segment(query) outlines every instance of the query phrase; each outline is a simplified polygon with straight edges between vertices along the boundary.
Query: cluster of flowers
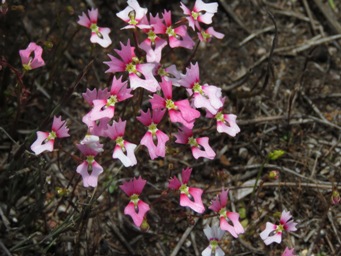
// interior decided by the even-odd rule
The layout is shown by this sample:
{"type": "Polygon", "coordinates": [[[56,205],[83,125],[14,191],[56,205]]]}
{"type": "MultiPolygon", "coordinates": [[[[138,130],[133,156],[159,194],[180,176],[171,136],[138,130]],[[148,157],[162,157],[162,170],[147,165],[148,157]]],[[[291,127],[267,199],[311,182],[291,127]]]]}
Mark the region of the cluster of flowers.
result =
{"type": "MultiPolygon", "coordinates": [[[[140,115],[136,119],[148,128],[140,143],[147,148],[150,158],[166,157],[166,144],[170,139],[168,134],[157,128],[167,111],[170,122],[179,130],[174,135],[177,143],[189,145],[195,159],[202,157],[210,159],[215,158],[215,151],[209,146],[209,137],[198,137],[193,134],[194,123],[201,115],[198,108],[206,112],[206,118],[215,119],[218,132],[234,136],[240,131],[235,115],[223,113],[225,99],[222,95],[221,89],[214,85],[202,84],[200,80],[198,63],[191,63],[184,74],[177,70],[175,65],[165,67],[162,63],[162,51],[167,46],[171,48],[181,47],[192,50],[195,44],[190,35],[186,24],[196,32],[199,41],[207,43],[214,37],[220,39],[225,36],[212,28],[202,29],[202,23],[211,25],[213,16],[217,11],[218,3],[205,3],[201,0],[197,0],[191,10],[181,2],[181,7],[186,17],[175,24],[171,21],[171,11],[164,11],[162,15],[147,15],[147,9],[141,7],[136,0],[128,0],[128,6],[116,15],[128,24],[122,29],[133,29],[135,34],[139,30],[146,38],[139,44],[136,40],[134,48],[128,39],[126,44],[120,42],[120,49],[114,50],[118,56],[109,55],[110,61],[103,62],[110,68],[105,72],[113,74],[111,88],[87,90],[83,95],[84,100],[93,108],[81,119],[88,127],[87,133],[77,146],[84,156],[84,161],[78,165],[76,170],[82,177],[84,187],[96,187],[103,168],[94,158],[104,150],[99,137],[109,138],[115,142],[112,158],[119,159],[126,168],[137,164],[135,153],[137,145],[124,139],[126,124],[120,117],[114,120],[117,104],[133,97],[132,91],[141,87],[149,93],[150,108],[145,112],[141,110],[140,115]],[[189,98],[174,100],[172,91],[184,88],[189,98]]],[[[240,222],[238,213],[227,211],[228,191],[223,189],[211,203],[209,208],[219,215],[220,227],[208,227],[203,230],[211,244],[203,251],[201,255],[225,255],[218,245],[226,230],[235,238],[245,232],[240,222]]],[[[137,227],[147,229],[146,213],[150,210],[150,206],[139,198],[147,181],[139,177],[123,183],[120,187],[130,199],[124,210],[125,214],[130,216],[137,227]]],[[[174,177],[169,180],[168,188],[180,191],[180,205],[189,208],[200,214],[206,212],[202,200],[203,189],[188,186],[192,168],[182,169],[181,179],[174,177]]],[[[65,121],[60,117],[54,116],[51,132],[37,131],[37,139],[30,147],[37,156],[45,151],[53,151],[55,139],[70,136],[65,121]]],[[[78,24],[91,30],[90,41],[107,48],[112,42],[109,35],[111,29],[98,26],[98,9],[92,9],[79,16],[78,24]]],[[[279,225],[267,223],[266,228],[260,235],[267,246],[273,242],[280,243],[283,231],[296,231],[296,223],[292,221],[290,213],[283,210],[279,225]]],[[[42,48],[34,43],[30,43],[28,48],[19,52],[24,70],[28,71],[45,65],[42,55],[42,48]]],[[[293,249],[287,248],[282,255],[293,255],[293,249]]]]}
{"type": "MultiPolygon", "coordinates": [[[[135,153],[137,145],[124,138],[127,121],[123,120],[116,114],[117,104],[133,97],[132,91],[138,88],[142,88],[149,93],[149,102],[151,107],[145,112],[141,110],[136,119],[148,128],[140,143],[145,146],[151,159],[166,156],[166,144],[170,139],[171,131],[163,131],[157,127],[168,112],[169,121],[179,130],[174,135],[178,144],[188,144],[195,159],[202,157],[210,159],[214,158],[216,154],[209,144],[209,138],[195,136],[193,130],[196,121],[201,115],[198,109],[206,111],[206,117],[216,120],[218,132],[235,136],[240,130],[237,124],[235,115],[223,113],[223,106],[225,99],[222,95],[221,89],[214,85],[203,84],[200,80],[198,63],[191,63],[183,75],[174,64],[167,67],[163,66],[162,50],[167,46],[171,48],[182,47],[192,50],[195,44],[189,33],[187,25],[197,32],[199,41],[209,42],[212,37],[223,38],[223,34],[217,32],[211,27],[203,29],[200,24],[211,24],[213,15],[217,12],[218,4],[214,3],[207,4],[200,0],[196,1],[191,11],[181,2],[181,7],[186,17],[176,23],[172,22],[170,11],[164,11],[161,17],[148,14],[147,8],[142,8],[136,0],[128,0],[128,6],[116,15],[128,24],[122,29],[133,29],[134,33],[141,32],[146,39],[140,43],[136,41],[134,48],[128,39],[126,44],[120,43],[121,49],[114,50],[118,56],[109,55],[110,61],[103,62],[110,68],[105,72],[113,74],[111,88],[87,90],[83,95],[84,99],[93,108],[81,119],[88,127],[87,135],[77,146],[87,160],[77,167],[77,171],[82,175],[84,187],[97,187],[98,175],[104,170],[94,159],[97,154],[103,151],[103,146],[100,142],[100,137],[107,137],[115,142],[112,158],[120,160],[126,168],[137,164],[135,153]],[[173,89],[179,91],[182,87],[189,97],[176,101],[173,97],[173,89]]],[[[112,42],[109,36],[110,28],[98,27],[98,9],[92,9],[79,16],[78,24],[91,29],[91,36],[90,41],[107,48],[112,42]]],[[[65,125],[60,126],[61,120],[59,116],[59,122],[53,123],[52,132],[48,133],[37,132],[37,139],[30,148],[38,155],[44,151],[52,151],[54,139],[68,136],[65,125]]],[[[33,42],[25,51],[21,51],[22,62],[25,70],[29,70],[44,65],[41,55],[42,49],[33,42]]]]}

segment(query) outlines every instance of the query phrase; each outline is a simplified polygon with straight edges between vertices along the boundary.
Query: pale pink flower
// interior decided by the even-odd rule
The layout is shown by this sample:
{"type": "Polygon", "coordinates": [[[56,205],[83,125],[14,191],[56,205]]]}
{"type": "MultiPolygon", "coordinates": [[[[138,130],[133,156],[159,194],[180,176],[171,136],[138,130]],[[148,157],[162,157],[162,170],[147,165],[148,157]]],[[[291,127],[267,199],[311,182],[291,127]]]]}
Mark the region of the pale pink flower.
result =
{"type": "Polygon", "coordinates": [[[54,147],[54,142],[56,138],[61,138],[68,137],[70,136],[68,132],[69,130],[66,125],[66,121],[62,121],[61,117],[58,117],[54,116],[52,127],[52,131],[51,132],[47,132],[37,131],[37,138],[35,142],[31,145],[31,150],[37,155],[38,155],[44,151],[53,151],[54,147]]]}
{"type": "MultiPolygon", "coordinates": [[[[216,114],[210,113],[208,110],[206,113],[206,117],[216,119],[217,123],[217,131],[220,133],[225,133],[233,137],[235,137],[240,131],[240,129],[236,122],[237,116],[233,114],[224,114],[223,111],[223,107],[221,107],[216,114]]],[[[222,98],[221,100],[222,104],[224,103],[225,99],[226,98],[222,98]]]]}
{"type": "Polygon", "coordinates": [[[284,210],[283,211],[280,220],[280,224],[278,225],[268,222],[267,221],[265,230],[260,233],[260,237],[263,239],[265,244],[268,245],[274,242],[279,243],[281,243],[283,230],[288,232],[291,231],[296,231],[297,229],[296,227],[297,223],[292,220],[291,221],[292,217],[289,211],[288,212],[284,210]]]}
{"type": "Polygon", "coordinates": [[[196,159],[202,157],[210,159],[214,159],[215,155],[216,155],[212,148],[210,147],[209,142],[209,138],[207,137],[194,138],[192,130],[185,127],[179,129],[179,132],[175,134],[176,139],[177,138],[175,142],[181,144],[186,144],[190,145],[193,157],[196,159]]]}
{"type": "MultiPolygon", "coordinates": [[[[93,135],[102,136],[106,136],[105,131],[107,129],[107,125],[110,120],[110,118],[103,118],[97,121],[92,121],[91,118],[93,109],[85,115],[83,116],[82,120],[88,127],[88,132],[93,135]]],[[[93,102],[96,100],[101,100],[108,99],[110,95],[110,93],[107,88],[97,90],[96,88],[92,90],[89,89],[84,93],[82,95],[85,100],[89,105],[93,107],[94,106],[93,102]]]]}
{"type": "Polygon", "coordinates": [[[103,62],[110,67],[105,73],[127,72],[129,77],[130,84],[130,88],[135,89],[141,87],[149,91],[154,92],[159,89],[159,85],[153,74],[155,64],[149,63],[142,63],[137,57],[134,51],[136,47],[131,47],[129,39],[126,46],[120,42],[121,50],[115,49],[115,52],[121,57],[119,59],[109,54],[108,55],[111,61],[103,62]]]}
{"type": "Polygon", "coordinates": [[[127,2],[128,6],[123,10],[116,14],[119,18],[129,24],[121,29],[133,29],[137,27],[141,29],[151,28],[150,27],[149,25],[143,24],[141,22],[146,15],[148,11],[148,9],[146,8],[142,8],[137,1],[138,0],[128,0],[127,2]]]}
{"type": "Polygon", "coordinates": [[[189,101],[186,99],[178,101],[172,101],[172,81],[166,81],[163,77],[160,84],[164,97],[163,99],[159,94],[154,94],[152,99],[149,100],[152,105],[152,109],[162,109],[167,108],[168,112],[171,122],[175,123],[178,122],[189,129],[193,129],[195,119],[200,116],[200,112],[195,109],[191,107],[189,101]]]}
{"type": "Polygon", "coordinates": [[[186,206],[199,213],[203,213],[205,210],[205,208],[202,202],[202,196],[203,190],[198,188],[188,187],[187,183],[188,184],[192,169],[193,168],[186,168],[182,170],[181,178],[181,182],[175,175],[174,177],[170,179],[168,187],[171,189],[180,191],[180,205],[186,207],[186,206]]]}
{"type": "Polygon", "coordinates": [[[287,247],[286,246],[285,250],[281,256],[296,256],[296,254],[294,254],[294,249],[290,249],[287,247]]]}
{"type": "Polygon", "coordinates": [[[26,49],[22,50],[19,50],[19,55],[20,55],[23,68],[27,71],[38,68],[45,65],[45,63],[43,59],[42,58],[42,54],[43,50],[42,47],[33,42],[31,42],[26,49]]]}
{"type": "Polygon", "coordinates": [[[114,115],[116,103],[123,101],[133,96],[134,95],[130,94],[132,89],[127,89],[127,81],[122,82],[122,78],[121,76],[118,80],[114,75],[110,91],[110,96],[106,99],[99,99],[93,100],[94,109],[91,112],[91,121],[95,121],[103,118],[107,118],[111,119],[114,115]]]}
{"type": "Polygon", "coordinates": [[[190,96],[192,96],[193,101],[193,105],[197,108],[203,108],[207,109],[210,113],[215,114],[217,113],[219,109],[223,106],[222,99],[221,101],[222,96],[221,89],[215,86],[206,84],[202,85],[200,83],[199,72],[199,68],[198,63],[190,64],[190,68],[186,68],[186,74],[180,76],[183,78],[179,82],[179,84],[186,88],[190,96]]]}
{"type": "Polygon", "coordinates": [[[223,34],[219,32],[215,31],[213,27],[209,27],[209,28],[205,30],[203,29],[199,32],[197,33],[198,35],[199,40],[206,43],[210,42],[213,36],[214,37],[220,39],[224,38],[224,34],[223,34]]]}
{"type": "Polygon", "coordinates": [[[200,29],[199,21],[200,22],[207,24],[211,24],[212,22],[212,18],[217,11],[218,9],[218,3],[205,3],[201,0],[196,0],[192,10],[188,9],[181,1],[181,6],[180,6],[186,16],[186,18],[188,21],[189,25],[194,31],[196,27],[199,31],[200,29]]]}
{"type": "Polygon", "coordinates": [[[115,159],[119,159],[125,167],[134,166],[137,162],[136,157],[134,151],[137,145],[134,144],[127,141],[123,139],[124,134],[126,125],[126,121],[122,121],[120,118],[118,122],[114,121],[112,125],[108,125],[108,127],[106,131],[107,136],[116,142],[112,157],[115,159]]]}
{"type": "Polygon", "coordinates": [[[84,140],[83,139],[83,144],[77,144],[78,149],[86,156],[86,160],[85,160],[77,167],[76,171],[82,176],[83,182],[83,186],[86,187],[96,187],[98,183],[98,177],[103,171],[103,169],[101,165],[96,162],[94,158],[98,153],[103,151],[103,145],[98,142],[94,137],[89,137],[84,140]]]}
{"type": "Polygon", "coordinates": [[[139,47],[146,52],[146,56],[147,62],[154,62],[159,63],[161,60],[162,53],[162,49],[167,45],[167,41],[163,39],[156,34],[154,30],[154,25],[162,24],[163,20],[160,18],[158,14],[154,17],[150,14],[149,16],[150,21],[149,22],[150,28],[146,29],[143,29],[143,32],[148,36],[145,40],[140,43],[139,47]]]}
{"type": "Polygon", "coordinates": [[[80,25],[90,29],[91,30],[91,34],[90,41],[93,43],[97,43],[103,47],[103,48],[107,48],[112,42],[109,36],[110,31],[111,32],[110,28],[104,27],[100,27],[97,25],[98,15],[98,9],[93,8],[90,10],[88,10],[88,15],[87,15],[83,12],[82,11],[82,15],[78,15],[79,19],[77,23],[80,25]]]}
{"type": "Polygon", "coordinates": [[[228,190],[224,190],[217,195],[216,199],[211,202],[211,206],[208,208],[219,214],[220,222],[220,227],[221,229],[229,232],[233,237],[237,238],[239,234],[244,233],[244,229],[240,222],[239,221],[239,214],[234,212],[230,212],[226,210],[226,207],[228,199],[228,190]]]}
{"type": "Polygon", "coordinates": [[[225,232],[218,227],[220,226],[211,226],[213,227],[207,226],[204,230],[204,232],[207,238],[210,242],[209,246],[203,251],[201,255],[204,256],[224,256],[225,254],[221,248],[219,247],[219,243],[222,237],[224,236],[225,232]]]}
{"type": "Polygon", "coordinates": [[[145,180],[140,177],[137,179],[135,178],[129,181],[124,182],[120,187],[125,193],[126,195],[130,197],[130,201],[126,207],[125,206],[124,213],[127,215],[131,216],[132,220],[133,218],[134,224],[138,227],[140,227],[145,218],[146,213],[150,210],[150,208],[148,204],[142,201],[139,197],[146,183],[146,180],[145,180]]]}
{"type": "Polygon", "coordinates": [[[166,149],[165,143],[170,139],[166,134],[157,128],[157,124],[161,121],[164,115],[166,110],[154,109],[152,116],[149,108],[146,112],[141,111],[141,116],[137,117],[138,120],[146,126],[148,127],[148,130],[141,140],[140,144],[147,147],[151,159],[154,159],[158,157],[165,157],[166,149]]]}
{"type": "Polygon", "coordinates": [[[157,74],[163,79],[167,81],[171,81],[172,85],[175,86],[179,87],[181,85],[178,83],[181,78],[181,72],[178,71],[176,65],[173,65],[175,64],[165,67],[164,67],[160,64],[157,69],[157,74]]]}
{"type": "Polygon", "coordinates": [[[95,135],[87,134],[80,142],[81,145],[85,145],[89,148],[99,153],[104,151],[103,149],[103,145],[99,143],[99,137],[95,135]]]}

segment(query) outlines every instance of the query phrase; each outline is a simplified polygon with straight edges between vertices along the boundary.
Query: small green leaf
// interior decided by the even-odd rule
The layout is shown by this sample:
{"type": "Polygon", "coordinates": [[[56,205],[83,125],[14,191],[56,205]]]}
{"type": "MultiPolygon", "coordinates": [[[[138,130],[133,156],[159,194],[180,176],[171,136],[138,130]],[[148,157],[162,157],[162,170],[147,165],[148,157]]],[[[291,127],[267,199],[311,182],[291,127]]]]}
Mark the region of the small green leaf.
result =
{"type": "Polygon", "coordinates": [[[278,159],[282,157],[285,153],[285,151],[278,149],[279,150],[275,150],[269,153],[268,155],[268,159],[273,160],[273,161],[278,159]]]}

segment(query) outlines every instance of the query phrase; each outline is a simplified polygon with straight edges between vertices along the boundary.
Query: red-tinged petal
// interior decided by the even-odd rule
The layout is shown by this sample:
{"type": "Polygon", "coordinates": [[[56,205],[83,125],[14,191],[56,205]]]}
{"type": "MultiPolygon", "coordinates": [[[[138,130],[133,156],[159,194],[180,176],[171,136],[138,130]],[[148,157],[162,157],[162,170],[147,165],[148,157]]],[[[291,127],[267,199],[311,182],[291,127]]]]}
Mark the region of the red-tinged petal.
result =
{"type": "Polygon", "coordinates": [[[175,190],[178,190],[181,186],[182,185],[178,178],[175,176],[169,180],[169,183],[168,188],[175,190]]]}
{"type": "Polygon", "coordinates": [[[90,10],[88,10],[88,13],[91,23],[96,24],[97,24],[98,14],[98,10],[97,8],[93,8],[90,10]]]}
{"type": "Polygon", "coordinates": [[[76,22],[80,25],[85,27],[90,28],[91,22],[87,15],[83,12],[81,13],[83,14],[78,16],[79,20],[76,22]]]}
{"type": "Polygon", "coordinates": [[[181,79],[179,82],[180,85],[186,88],[193,88],[194,85],[200,81],[199,74],[199,67],[197,62],[194,64],[191,63],[191,64],[189,68],[186,68],[186,73],[185,75],[181,75],[181,79]]]}
{"type": "Polygon", "coordinates": [[[186,167],[188,168],[184,168],[182,171],[182,182],[185,184],[187,184],[189,180],[192,170],[192,168],[186,167]]]}
{"type": "Polygon", "coordinates": [[[166,100],[167,99],[172,99],[172,83],[173,82],[165,80],[162,76],[162,82],[161,80],[160,86],[162,90],[163,94],[166,100]]]}
{"type": "Polygon", "coordinates": [[[66,126],[66,121],[62,121],[61,115],[60,117],[54,116],[53,124],[52,125],[52,129],[56,134],[58,138],[68,137],[70,136],[68,132],[69,130],[66,126]]]}
{"type": "Polygon", "coordinates": [[[166,103],[165,99],[160,96],[161,95],[155,94],[152,96],[154,97],[149,100],[150,104],[151,103],[153,111],[155,109],[162,109],[166,107],[166,103]]]}
{"type": "Polygon", "coordinates": [[[287,247],[286,246],[285,250],[281,256],[295,256],[293,247],[292,249],[291,249],[287,247]]]}

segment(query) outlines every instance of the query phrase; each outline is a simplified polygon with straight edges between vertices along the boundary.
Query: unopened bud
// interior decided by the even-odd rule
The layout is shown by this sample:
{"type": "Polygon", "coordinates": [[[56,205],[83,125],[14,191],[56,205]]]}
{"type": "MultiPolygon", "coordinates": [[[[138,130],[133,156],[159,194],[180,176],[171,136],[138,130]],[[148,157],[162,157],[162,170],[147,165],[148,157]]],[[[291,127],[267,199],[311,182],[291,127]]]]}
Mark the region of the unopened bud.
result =
{"type": "Polygon", "coordinates": [[[268,179],[268,180],[272,181],[280,179],[279,178],[279,171],[277,170],[273,170],[269,172],[267,177],[268,179]]]}
{"type": "Polygon", "coordinates": [[[148,231],[150,227],[146,219],[144,217],[144,219],[140,227],[141,231],[146,232],[148,231]]]}
{"type": "Polygon", "coordinates": [[[341,199],[339,192],[337,190],[333,190],[331,198],[331,201],[333,205],[336,205],[340,203],[341,199]]]}

